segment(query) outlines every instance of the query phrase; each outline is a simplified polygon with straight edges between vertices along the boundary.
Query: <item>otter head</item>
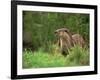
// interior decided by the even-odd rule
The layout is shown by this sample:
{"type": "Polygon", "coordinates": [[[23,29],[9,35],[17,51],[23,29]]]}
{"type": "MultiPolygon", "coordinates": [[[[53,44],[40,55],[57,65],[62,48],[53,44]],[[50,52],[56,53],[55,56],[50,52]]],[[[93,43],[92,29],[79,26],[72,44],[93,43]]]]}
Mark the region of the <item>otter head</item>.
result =
{"type": "Polygon", "coordinates": [[[58,29],[55,31],[55,35],[59,36],[57,37],[62,37],[63,35],[63,33],[66,33],[64,32],[69,33],[69,30],[66,28],[60,28],[62,29],[58,29]]]}

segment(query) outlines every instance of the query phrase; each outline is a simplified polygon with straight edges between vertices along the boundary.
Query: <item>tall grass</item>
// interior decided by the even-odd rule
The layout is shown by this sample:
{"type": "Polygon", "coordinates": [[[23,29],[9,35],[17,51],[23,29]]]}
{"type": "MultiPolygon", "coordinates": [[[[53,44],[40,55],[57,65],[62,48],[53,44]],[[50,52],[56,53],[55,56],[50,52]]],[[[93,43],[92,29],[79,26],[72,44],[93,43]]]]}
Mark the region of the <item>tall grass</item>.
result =
{"type": "Polygon", "coordinates": [[[65,66],[66,61],[65,60],[63,56],[61,55],[55,55],[49,54],[45,52],[44,52],[40,49],[39,51],[32,53],[34,52],[29,51],[25,51],[23,54],[23,68],[32,68],[33,67],[38,68],[42,67],[40,68],[45,67],[58,67],[65,66]]]}
{"type": "Polygon", "coordinates": [[[75,66],[80,66],[89,65],[89,51],[85,49],[81,48],[77,46],[74,47],[70,49],[72,50],[70,50],[68,55],[66,56],[64,56],[60,53],[50,53],[44,52],[42,48],[41,48],[37,51],[33,52],[28,50],[25,50],[23,53],[23,68],[39,68],[54,67],[60,67],[75,66]]]}
{"type": "Polygon", "coordinates": [[[84,49],[78,46],[74,46],[76,47],[71,48],[71,50],[69,50],[69,54],[66,59],[66,65],[69,66],[75,66],[80,65],[81,66],[85,65],[89,65],[89,50],[88,49],[84,49]]]}

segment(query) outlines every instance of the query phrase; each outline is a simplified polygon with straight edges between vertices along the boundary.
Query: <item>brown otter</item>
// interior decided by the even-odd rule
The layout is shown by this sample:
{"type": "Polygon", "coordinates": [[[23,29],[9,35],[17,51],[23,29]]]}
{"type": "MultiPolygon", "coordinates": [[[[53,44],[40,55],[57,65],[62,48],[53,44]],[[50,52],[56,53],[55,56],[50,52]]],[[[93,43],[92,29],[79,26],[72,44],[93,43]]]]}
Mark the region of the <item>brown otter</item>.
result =
{"type": "Polygon", "coordinates": [[[55,32],[55,33],[58,37],[57,44],[59,46],[60,50],[63,55],[67,55],[68,54],[68,50],[72,47],[76,45],[80,45],[78,46],[83,47],[85,43],[85,42],[83,38],[80,34],[74,34],[72,35],[70,31],[68,30],[70,29],[64,28],[60,28],[62,29],[57,29],[55,32]]]}

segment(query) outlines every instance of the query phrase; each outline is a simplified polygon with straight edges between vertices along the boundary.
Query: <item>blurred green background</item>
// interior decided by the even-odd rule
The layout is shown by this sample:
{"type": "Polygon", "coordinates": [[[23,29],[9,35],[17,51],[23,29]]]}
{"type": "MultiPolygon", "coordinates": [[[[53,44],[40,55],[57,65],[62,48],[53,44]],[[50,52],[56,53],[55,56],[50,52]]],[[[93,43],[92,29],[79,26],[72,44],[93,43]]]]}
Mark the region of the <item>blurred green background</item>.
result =
{"type": "Polygon", "coordinates": [[[89,14],[85,14],[73,13],[62,13],[46,12],[39,12],[27,11],[23,11],[23,43],[25,48],[29,48],[33,50],[37,50],[39,47],[43,47],[47,52],[48,50],[49,44],[51,44],[55,42],[56,40],[56,38],[54,32],[55,30],[61,28],[65,27],[69,29],[72,34],[77,33],[81,34],[85,40],[88,46],[89,42],[89,14]]]}

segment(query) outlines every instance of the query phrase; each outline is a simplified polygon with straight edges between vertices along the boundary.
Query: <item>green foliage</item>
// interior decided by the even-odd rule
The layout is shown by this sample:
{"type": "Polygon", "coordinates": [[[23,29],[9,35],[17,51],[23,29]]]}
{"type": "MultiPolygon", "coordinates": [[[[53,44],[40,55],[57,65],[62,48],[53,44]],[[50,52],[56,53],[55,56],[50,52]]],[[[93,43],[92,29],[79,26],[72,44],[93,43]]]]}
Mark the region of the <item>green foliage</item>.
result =
{"type": "Polygon", "coordinates": [[[67,63],[66,61],[67,65],[71,66],[80,65],[89,65],[89,53],[88,49],[84,49],[78,46],[76,46],[72,48],[71,49],[69,52],[69,54],[66,59],[67,63]]]}
{"type": "Polygon", "coordinates": [[[56,37],[54,33],[55,30],[61,28],[68,28],[72,34],[77,33],[78,33],[83,36],[88,46],[89,44],[89,14],[70,13],[48,12],[43,12],[27,11],[23,11],[23,46],[25,50],[23,52],[23,68],[28,68],[49,67],[57,67],[72,66],[76,66],[89,65],[89,53],[88,49],[84,49],[77,46],[73,47],[69,52],[69,56],[68,54],[67,57],[65,57],[62,55],[61,54],[59,47],[58,48],[55,44],[56,40],[56,37]]]}
{"type": "Polygon", "coordinates": [[[23,41],[26,43],[31,44],[34,48],[35,50],[41,47],[43,47],[45,51],[48,51],[49,44],[50,45],[54,43],[56,38],[54,32],[56,29],[63,28],[63,27],[68,28],[71,32],[72,33],[78,33],[82,35],[85,39],[87,42],[87,46],[89,42],[89,14],[85,14],[73,13],[58,13],[54,12],[56,13],[52,12],[37,12],[33,11],[35,12],[29,11],[23,11],[23,41]]]}
{"type": "Polygon", "coordinates": [[[53,54],[43,52],[43,50],[41,47],[37,52],[33,52],[31,51],[25,50],[23,54],[23,68],[37,68],[52,67],[63,67],[67,66],[65,67],[70,66],[82,66],[89,65],[89,54],[88,50],[83,49],[77,46],[73,47],[69,52],[69,56],[68,54],[66,57],[60,54],[51,53],[53,54]]]}
{"type": "Polygon", "coordinates": [[[31,67],[38,68],[51,67],[60,67],[65,66],[65,60],[63,56],[61,55],[54,55],[56,56],[43,52],[44,51],[40,49],[39,51],[32,53],[34,52],[28,51],[26,50],[23,54],[23,68],[33,68],[31,67]]]}

